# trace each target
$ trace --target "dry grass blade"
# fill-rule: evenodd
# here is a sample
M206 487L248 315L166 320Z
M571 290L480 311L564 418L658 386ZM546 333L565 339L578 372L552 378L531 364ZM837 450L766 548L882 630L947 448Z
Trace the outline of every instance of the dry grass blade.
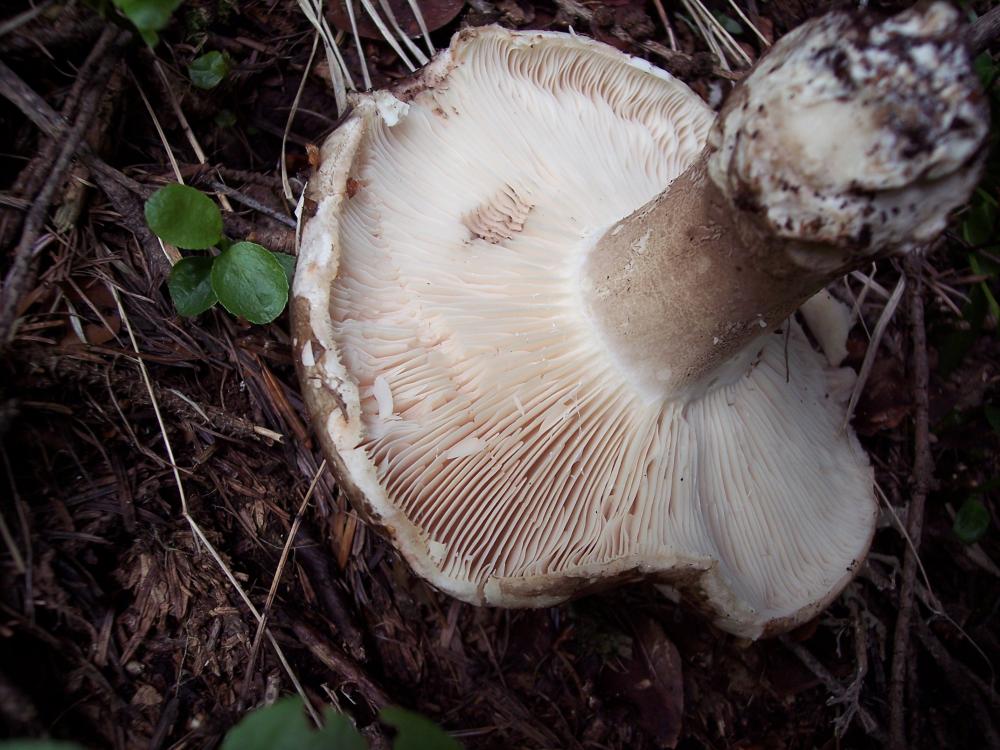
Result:
M859 271L852 271L850 276L862 282L865 287L877 293L885 299L889 298L891 294L886 288L874 280L874 264L871 275L867 275Z
M691 15L709 46L713 48L712 38L717 39L719 44L714 44L716 54L720 55L720 62L725 66L725 56L723 49L727 50L734 61L750 66L753 61L725 28L706 7L700 0L681 0L685 7Z
M328 67L332 80L334 94L338 113L343 114L347 106L347 89L355 90L355 85L337 44L336 40L325 18L322 0L297 0L299 6L303 13L316 30L322 40L327 59Z
M184 184L184 180L170 144L155 112L137 78L131 73L133 81L148 112L163 146L169 162L176 178L179 183ZM158 236L157 239L164 255L172 266L181 260L182 256L178 249L164 242Z
M667 33L670 49L674 51L678 50L676 38L668 16L661 0L654 0L654 5L658 15Z
M259 651L262 638L264 634L269 613L271 608L293 543L297 535L304 513L327 464L325 459L317 470L300 505L294 518L281 553L255 634L244 677L243 685L241 691L241 704L244 704L249 689L250 681Z
M34 561L34 554L30 531L24 505L17 486L8 454L2 443L0 443L0 456L3 460L4 469L8 477L10 489L10 497L14 505L21 529L22 538L24 539L25 549L23 556L11 537L10 544L10 552L16 566L21 565L17 572L23 576L24 590L24 603L25 613L30 620L34 619L33 575ZM5 540L9 535L9 529L5 534Z
M204 546L255 618L260 623L263 618L229 568L189 512L187 504L187 497L166 427L161 414L158 400L131 324L115 285L108 283L109 288L129 337L143 381L146 387L173 474L181 504L183 517L188 523L195 538ZM312 719L317 726L321 726L321 720L280 646L268 630L267 636L279 660L302 699Z
M694 26L694 30L700 34L711 52L718 58L721 68L727 72L731 71L726 55L715 36L708 27L706 27L702 17L689 0L680 0L690 15Z
M2 513L0 513L0 534L8 551L11 556L16 571L19 575L23 575L27 570L24 559L13 537ZM8 468L7 472L9 481L13 483L13 478Z
M436 50L431 40L429 31L419 5L416 0L407 0L409 6L414 15L416 21L427 46L428 54L432 56L435 54Z
M154 67L159 77L175 116L200 164L207 165L207 158L176 97L169 80L159 60L153 60ZM232 207L224 193L217 191L216 196L225 211L232 212Z
M157 134L160 139L173 172L178 183L184 184L184 179L172 148L168 140L164 130L143 88L136 77L132 73L132 79L148 113L152 121Z
M885 332L889 325L902 298L906 285L905 277L901 275L879 318L864 356L861 368L855 383L841 427L841 431L846 430L875 362L880 343Z
M728 0L731 6L746 25L750 29L766 48L771 46L770 43L760 31L750 20L739 6L734 0Z
M400 58L409 71L414 72L416 68L403 50L390 31L371 2L371 0L361 0L362 5L369 16L383 37L393 50ZM366 76L366 88L371 88L371 84L367 77L367 66L364 59L361 43L356 29L354 29L357 45L363 62L363 66ZM351 6L351 2L345 4L349 9Z
M428 58L401 28L391 7L386 0L379 0L379 5L383 13L385 13L387 19L394 32L400 39L417 61L418 65L423 65L428 62Z
M282 135L280 159L280 173L283 192L285 199L291 202L295 200L288 178L286 159L287 140L310 72L312 68L315 56L321 36L318 30L314 36L311 51L296 93L291 105L285 127ZM295 222L296 230L299 222Z
M37 5L22 12L7 20L0 24L0 37L15 31L43 13L53 4L54 0L46 0Z
M347 12L359 60L361 64L363 80L363 86L365 90L371 90L371 81L361 39L357 27L357 22L354 11L353 2L348 1L344 3Z

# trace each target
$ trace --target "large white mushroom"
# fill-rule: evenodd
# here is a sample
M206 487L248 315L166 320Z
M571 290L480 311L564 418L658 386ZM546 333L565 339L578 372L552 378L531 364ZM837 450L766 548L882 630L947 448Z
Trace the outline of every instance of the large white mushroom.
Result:
M808 23L782 39L728 98L718 118L686 86L647 63L579 36L485 28L465 30L410 82L395 91L356 96L352 115L323 145L321 165L310 184L291 310L305 400L345 493L430 583L464 601L501 606L543 606L618 581L648 577L672 583L729 631L754 638L804 621L824 607L850 579L869 547L875 516L872 468L852 431L841 429L852 372L833 368L811 345L790 314L831 279L878 253L909 251L934 237L976 184L988 123L953 8L937 4L886 20L836 13Z

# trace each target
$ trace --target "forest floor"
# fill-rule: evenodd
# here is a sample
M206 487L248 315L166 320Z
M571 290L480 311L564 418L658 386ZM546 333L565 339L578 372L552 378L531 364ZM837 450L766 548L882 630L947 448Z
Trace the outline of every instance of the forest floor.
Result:
M291 359L287 315L266 326L249 325L217 308L194 319L178 317L166 289L167 257L144 221L143 202L156 188L178 179L228 198L225 233L294 254L293 205L284 198L278 165L283 157L296 195L310 173L309 151L338 125L324 54L312 58L314 31L294 0L187 0L151 50L107 4L50 0L35 4L5 2L0 28L0 263L5 276L0 317L0 413L0 735L66 738L94 748L211 748L247 710L299 687L314 706L333 705L351 715L375 747L386 746L387 731L373 717L384 704L400 704L432 718L469 748L874 748L888 745L894 722L904 727L902 748L1000 748L1000 706L993 672L1000 663L1000 530L980 518L1000 508L1000 349L997 345L996 189L991 183L924 260L878 263L849 342L849 365L860 370L872 330L886 316L853 423L873 461L885 504L870 557L841 597L814 621L782 637L750 643L723 633L648 585L635 585L549 609L512 611L471 607L432 590L352 512L327 471L304 412ZM673 0L664 3L674 45L654 5L638 1L420 0L440 48L462 24L565 30L570 26L669 69L714 103L745 68L723 69ZM802 0L739 1L750 23L772 41L831 3ZM232 71L210 92L191 86L187 65L209 49L227 53ZM406 73L387 43L367 39L364 52L375 87L390 85ZM706 3L753 60L764 45L726 1ZM279 573L263 645L254 651L256 620ZM286 564L278 563L298 509L316 479ZM850 276L833 291L850 303L865 284ZM349 36L341 45L351 70L361 70ZM910 3L870 3L884 11Z

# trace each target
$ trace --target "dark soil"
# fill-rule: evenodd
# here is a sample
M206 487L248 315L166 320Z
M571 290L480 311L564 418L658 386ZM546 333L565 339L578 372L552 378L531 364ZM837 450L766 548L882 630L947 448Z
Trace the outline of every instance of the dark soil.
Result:
M248 709L295 689L267 638L252 659L256 621L235 585L262 609L294 516L322 461L298 397L285 316L265 327L247 325L216 309L193 320L176 315L164 284L167 260L142 218L143 199L175 175L139 90L148 98L186 181L209 190L219 180L236 191L226 232L292 253L295 231L246 203L291 216L278 175L282 133L312 48L312 30L294 0L188 1L179 8L152 56L121 19L104 21L86 3L51 0L38 16L0 36L4 86L19 79L78 129L83 150L103 160L73 160L63 175L56 168L72 134L44 132L45 108L32 99L0 98L0 268L8 276L0 298L18 324L0 366L0 735L67 738L95 748L211 748ZM645 584L541 611L507 611L469 607L431 590L354 515L325 471L311 498L269 614L269 629L313 706L333 705L350 714L378 748L388 746L385 731L373 717L383 703L401 704L430 716L471 748L871 748L886 744L894 710L902 709L908 748L1000 748L1000 707L992 670L1000 661L1000 535L994 523L978 545L962 545L952 530L952 513L973 494L997 517L1000 450L1000 364L995 317L971 328L962 309L984 277L971 271L964 244L954 235L907 271L913 294L899 306L884 336L855 421L895 515L906 520L914 488L915 407L928 397L933 479L924 511L908 647L895 661L897 615L910 597L899 592L907 544L888 511L861 574L820 618L781 638L749 644L725 634ZM657 56L669 43L654 6L638 0L553 4L545 0L475 0L432 36L439 47L462 25L490 23L585 32L673 70L705 97L731 81L683 19L680 2L665 2L680 52ZM338 124L324 60L308 73L285 159L296 192L309 174L309 150ZM763 34L775 38L834 3L798 0L739 1ZM185 66L206 49L226 50L234 73L210 93L190 87ZM386 43L366 39L365 52L376 87L400 79L405 72ZM914 379L925 353L912 324L922 306L926 320L930 385ZM220 556L215 560L186 518L162 432L168 437L191 520ZM169 101L175 97L208 158L201 166ZM850 365L859 368L869 340L860 326L852 333ZM882 261L874 278L891 292L904 270ZM861 308L870 331L886 300L872 291ZM889 695L894 672L904 681L904 702L894 708ZM745 27L738 41L756 59L761 45ZM736 19L728 2L711 0L709 8ZM2 15L11 19L29 5L6 2ZM355 71L357 54L348 38L341 48ZM130 331L150 378L139 370ZM871 3L892 11L910 2Z

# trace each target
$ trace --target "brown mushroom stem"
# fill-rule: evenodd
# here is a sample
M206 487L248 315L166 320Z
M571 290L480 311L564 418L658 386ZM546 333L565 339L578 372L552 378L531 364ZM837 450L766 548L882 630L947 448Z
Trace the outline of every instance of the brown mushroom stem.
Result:
M946 225L949 213L968 198L981 173L988 118L954 10L939 3L880 20L870 15L831 14L809 22L783 38L727 98L700 158L653 200L607 230L592 247L584 263L581 281L583 303L610 352L639 389L649 396L687 397L696 382L702 390L720 379L722 363L733 362L730 378L745 370L740 351L752 359L751 341L782 323L801 303L835 277L888 251L909 251L934 238Z
M655 393L684 393L693 383L704 383L703 376L745 349L753 339L772 331L813 294L844 270L822 270L800 267L787 252L786 243L770 235L750 213L736 209L708 175L706 152L661 194L604 233L587 257L582 284L584 303L610 349L638 385Z

